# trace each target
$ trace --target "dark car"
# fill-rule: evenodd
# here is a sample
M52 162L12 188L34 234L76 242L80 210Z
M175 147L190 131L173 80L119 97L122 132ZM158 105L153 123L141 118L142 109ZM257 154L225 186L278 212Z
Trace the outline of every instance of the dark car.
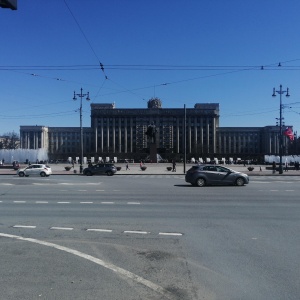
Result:
M117 171L117 170L114 164L108 163L98 163L100 164L93 165L88 167L83 170L83 174L89 176L95 175L99 175L106 174L107 176L111 176L115 174Z
M216 165L196 165L188 170L185 176L185 181L193 185L201 187L207 185L233 185L242 186L249 183L249 179L248 175L222 166Z
M20 165L18 161L13 161L12 165L14 170L18 170L20 167Z

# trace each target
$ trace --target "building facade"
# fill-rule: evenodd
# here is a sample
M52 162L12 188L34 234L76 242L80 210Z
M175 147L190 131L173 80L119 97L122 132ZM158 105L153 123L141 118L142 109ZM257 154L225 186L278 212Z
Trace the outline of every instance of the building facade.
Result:
M185 151L188 156L199 157L238 155L240 157L252 155L275 154L279 153L279 128L275 126L257 127L219 127L219 103L196 103L193 108L163 108L160 99L153 98L148 101L148 107L144 109L117 109L114 104L91 104L91 127L83 128L84 156L89 157L98 157L111 156L133 158L138 158L147 154L150 144L146 134L147 128L152 123L156 128L156 143L157 151L164 157L173 157L183 155ZM75 157L80 154L80 128L75 127L20 126L20 147L29 149L46 148L50 157L56 158ZM284 136L284 145L287 146L287 140Z

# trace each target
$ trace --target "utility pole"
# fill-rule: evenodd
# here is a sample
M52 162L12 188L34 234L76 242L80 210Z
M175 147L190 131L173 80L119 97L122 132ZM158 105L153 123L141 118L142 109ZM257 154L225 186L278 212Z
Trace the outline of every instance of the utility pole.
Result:
M83 89L81 87L81 91L80 94L76 94L74 90L74 95L73 99L74 101L77 100L76 96L80 97L80 173L82 173L83 169L83 135L82 118L82 98L86 96L86 100L88 101L90 100L89 96L89 92L86 93L88 94L84 94L82 93Z
M283 90L282 89L282 85L280 85L280 87L279 91L276 91L274 87L273 90L273 97L276 97L276 93L280 95L280 108L279 127L279 153L280 161L279 170L279 174L282 174L283 172L282 162L283 148L283 138L282 123L283 119L282 114L283 107L282 102L282 95L286 93L286 97L289 97L289 89L288 87L285 91Z

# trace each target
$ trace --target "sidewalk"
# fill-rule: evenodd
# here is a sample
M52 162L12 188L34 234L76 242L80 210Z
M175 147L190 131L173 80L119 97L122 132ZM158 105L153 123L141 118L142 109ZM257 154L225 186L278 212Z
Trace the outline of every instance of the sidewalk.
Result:
M178 162L176 166L177 172L168 171L166 167L172 167L172 163L147 163L144 165L148 168L144 171L140 170L140 166L139 163L129 164L129 170L126 170L126 164L122 164L116 163L116 167L121 167L121 171L117 171L116 175L184 175L184 165ZM224 166L234 170L248 174L250 176L300 176L300 171L291 170L285 171L281 174L277 171L274 175L272 170L266 170L266 165L254 165L254 171L248 171L247 166L239 165L226 165ZM73 168L69 171L64 170L66 166L72 166L66 163L67 164L49 164L52 170L53 175L81 175L79 172L79 165L75 165L74 170ZM16 171L12 168L4 168L0 167L0 175L16 175ZM189 170L194 164L186 164L186 168L185 171ZM25 165L21 165L21 168L25 167ZM85 169L86 165L83 166ZM76 173L73 171L76 170Z

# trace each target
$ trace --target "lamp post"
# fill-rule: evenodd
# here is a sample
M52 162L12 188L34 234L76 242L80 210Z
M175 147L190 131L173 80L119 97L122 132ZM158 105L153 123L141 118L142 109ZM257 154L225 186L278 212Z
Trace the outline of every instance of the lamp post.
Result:
M280 161L279 170L279 174L282 174L283 172L282 162L283 148L283 140L282 123L283 119L282 114L283 105L282 104L282 95L286 93L286 97L289 97L289 91L288 87L285 91L283 90L282 89L282 85L280 85L280 88L278 92L274 87L273 89L273 97L276 97L276 93L280 95L280 108L279 127L279 153Z
M74 101L77 100L76 96L80 97L80 173L82 173L83 169L83 136L82 119L82 98L86 96L86 100L88 101L90 100L89 96L89 92L86 93L88 94L84 94L82 93L83 89L81 87L81 91L80 94L76 94L74 90L74 95L73 99Z

